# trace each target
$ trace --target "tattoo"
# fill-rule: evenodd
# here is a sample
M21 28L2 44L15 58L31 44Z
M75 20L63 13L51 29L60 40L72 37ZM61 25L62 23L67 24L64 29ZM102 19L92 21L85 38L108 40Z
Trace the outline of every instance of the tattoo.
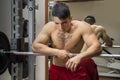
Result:
M58 40L64 42L64 36L65 38L64 34L60 33L62 34L58 34L57 37Z
M58 34L57 37L58 40L64 42L65 42L69 41L72 37L73 36L69 34L66 38L64 34Z
M68 35L65 39L65 43L66 42L72 38L72 35Z

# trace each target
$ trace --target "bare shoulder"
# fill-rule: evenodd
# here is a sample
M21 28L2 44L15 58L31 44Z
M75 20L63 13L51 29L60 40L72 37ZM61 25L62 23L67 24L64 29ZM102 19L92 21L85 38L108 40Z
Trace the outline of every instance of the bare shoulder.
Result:
M105 28L103 26L99 25L97 27L96 25L95 31L98 31L105 32Z
M77 28L80 29L90 28L90 25L84 21L81 21L75 20L73 21L72 22L73 26L79 27Z
M89 26L92 26L84 21L80 21L78 24L78 26L81 32L86 32L84 33L88 32L92 32L92 28Z
M104 27L100 25L98 25L97 28L104 29Z
M50 36L52 32L55 28L54 22L49 22L45 24L42 28L39 34L38 33L38 38L44 37L47 38L45 37L50 37Z
M51 33L53 31L54 27L54 22L49 22L45 24L42 28L42 29L36 38L34 42L35 43L40 43L47 44L49 39L50 39Z
M54 22L49 22L47 23L43 26L43 27L41 31L43 34L43 32L47 33L51 33L55 28L55 26Z
M76 21L75 23L75 27L76 25L77 27L76 31L77 30L76 32L79 32L76 34L79 34L83 37L85 38L86 36L94 34L93 33L93 31L91 27L89 26L92 26L84 21Z
M104 29L104 27L100 25L91 25L92 28L97 29Z

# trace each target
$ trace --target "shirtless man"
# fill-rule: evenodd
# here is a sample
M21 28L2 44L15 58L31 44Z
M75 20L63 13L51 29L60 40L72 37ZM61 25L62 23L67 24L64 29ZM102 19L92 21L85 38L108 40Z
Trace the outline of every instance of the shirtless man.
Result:
M101 52L101 47L99 42L95 34L93 33L91 28L90 25L83 21L73 20L72 19L68 5L64 4L66 3L58 2L53 7L52 13L53 17L53 21L46 24L44 26L38 36L33 43L32 48L33 52L41 53L47 55L52 55L53 57L53 62L50 68L50 80L92 80L88 78L91 77L88 75L86 69L80 64L84 64L83 61L84 60L89 58L100 54ZM84 42L89 46L87 50L83 52L81 52ZM48 42L51 41L53 46L52 47L48 47ZM73 54L76 54L76 56L73 56ZM94 70L94 67L93 68Z
M91 27L96 35L97 35L98 40L102 39L101 40L104 42L100 44L102 44L106 45L104 46L112 47L113 43L112 40L107 33L104 27L100 25L95 25L96 21L94 17L95 16L88 16L83 20L86 22L91 25ZM87 49L87 46L85 44L82 50L83 51Z

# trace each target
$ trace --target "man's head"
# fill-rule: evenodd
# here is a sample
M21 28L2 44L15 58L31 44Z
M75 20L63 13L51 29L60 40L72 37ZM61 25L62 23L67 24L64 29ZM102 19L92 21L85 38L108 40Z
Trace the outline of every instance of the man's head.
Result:
M66 19L66 18L70 17L70 12L69 8L65 3L61 2L57 2L53 7L52 11L52 15L55 17L57 17L61 19Z
M96 21L94 17L95 16L88 16L83 20L86 22L92 25L95 23L96 23Z
M71 30L70 29L71 21L72 19L70 13L69 7L64 3L60 2L56 3L53 7L52 13L54 22L55 22L56 26L57 27L59 31L64 32Z

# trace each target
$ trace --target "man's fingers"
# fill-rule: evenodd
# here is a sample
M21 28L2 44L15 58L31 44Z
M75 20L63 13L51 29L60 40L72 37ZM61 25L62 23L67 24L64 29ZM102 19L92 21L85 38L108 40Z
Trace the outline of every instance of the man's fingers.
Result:
M72 70L70 71L75 71L77 66L77 64L69 61L66 63L66 68Z
M74 71L74 64L72 63L70 67L70 70L73 71Z
M76 70L77 64L76 63L72 63L70 67L71 72L72 71L75 71Z
M71 57L67 56L63 59L66 60L67 60Z
M77 67L77 65L78 64L74 63L73 71L75 71Z
M68 69L69 69L72 63L68 61L67 60L66 67Z

